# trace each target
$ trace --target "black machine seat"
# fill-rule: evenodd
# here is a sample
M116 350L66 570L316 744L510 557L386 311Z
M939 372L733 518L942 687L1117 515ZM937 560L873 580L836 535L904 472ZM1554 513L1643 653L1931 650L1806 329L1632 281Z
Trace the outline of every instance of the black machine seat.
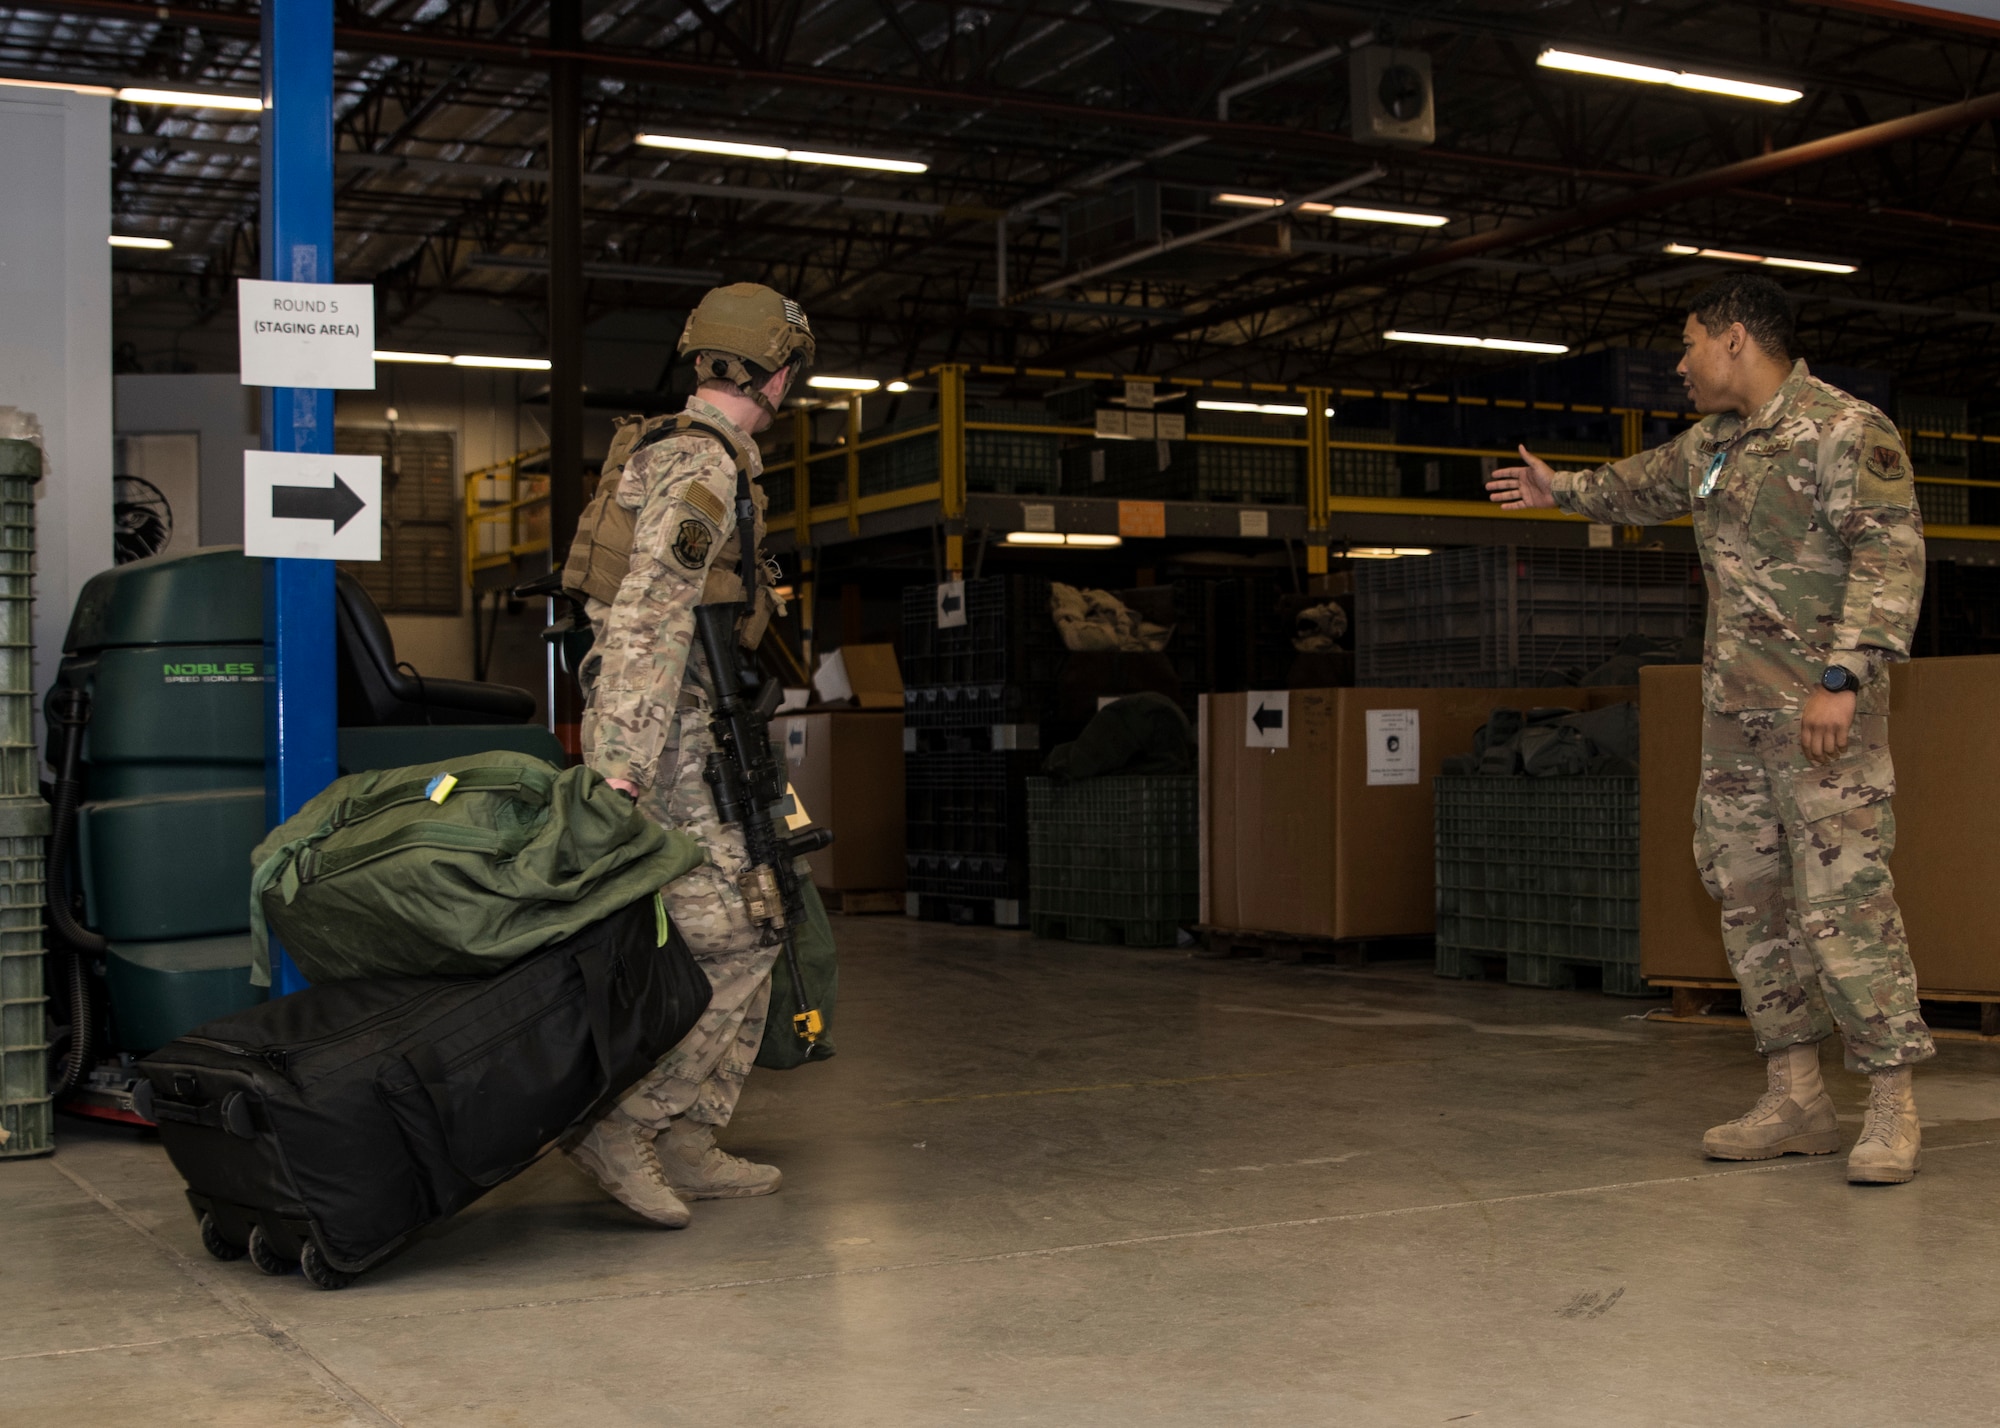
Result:
M338 723L344 727L420 725L524 724L535 716L535 699L529 692L510 685L426 677L397 662L392 636L377 606L360 583L345 571L336 572L336 614L338 637Z

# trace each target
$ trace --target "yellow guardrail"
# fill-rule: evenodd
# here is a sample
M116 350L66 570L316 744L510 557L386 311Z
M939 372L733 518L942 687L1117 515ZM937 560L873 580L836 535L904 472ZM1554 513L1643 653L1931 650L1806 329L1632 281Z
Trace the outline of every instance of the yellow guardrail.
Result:
M510 458L466 472L464 495L465 578L470 587L479 571L508 565L522 557L549 550L549 479L546 473L522 474L521 465L548 454L547 446L523 450Z

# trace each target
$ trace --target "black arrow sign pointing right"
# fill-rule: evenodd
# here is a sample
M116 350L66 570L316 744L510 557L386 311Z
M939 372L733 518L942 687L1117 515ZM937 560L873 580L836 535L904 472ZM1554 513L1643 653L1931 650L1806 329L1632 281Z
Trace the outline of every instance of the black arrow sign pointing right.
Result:
M1284 723L1284 711L1269 709L1260 703L1252 718L1252 724L1262 733L1268 733L1272 730L1282 728Z
M271 515L277 519L330 520L336 534L356 515L366 508L366 502L336 474L332 488L277 486L272 487Z

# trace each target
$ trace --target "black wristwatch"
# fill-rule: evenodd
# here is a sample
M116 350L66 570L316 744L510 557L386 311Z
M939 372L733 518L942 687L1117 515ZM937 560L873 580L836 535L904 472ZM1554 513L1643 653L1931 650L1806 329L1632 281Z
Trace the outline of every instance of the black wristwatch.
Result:
M1862 681L1850 670L1840 665L1828 665L1822 674L1820 682L1824 689L1836 693L1858 691Z

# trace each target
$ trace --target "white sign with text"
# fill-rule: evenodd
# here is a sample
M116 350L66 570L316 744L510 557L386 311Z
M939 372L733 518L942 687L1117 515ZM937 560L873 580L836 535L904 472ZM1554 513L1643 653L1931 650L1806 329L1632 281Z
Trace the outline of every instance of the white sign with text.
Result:
M1420 783L1420 711L1413 709L1387 709L1365 711L1365 729L1367 745L1367 765L1366 784L1371 785L1414 785Z
M374 356L374 293L373 286L270 281L242 279L238 284L239 339L241 382L249 386L370 390L376 386Z

